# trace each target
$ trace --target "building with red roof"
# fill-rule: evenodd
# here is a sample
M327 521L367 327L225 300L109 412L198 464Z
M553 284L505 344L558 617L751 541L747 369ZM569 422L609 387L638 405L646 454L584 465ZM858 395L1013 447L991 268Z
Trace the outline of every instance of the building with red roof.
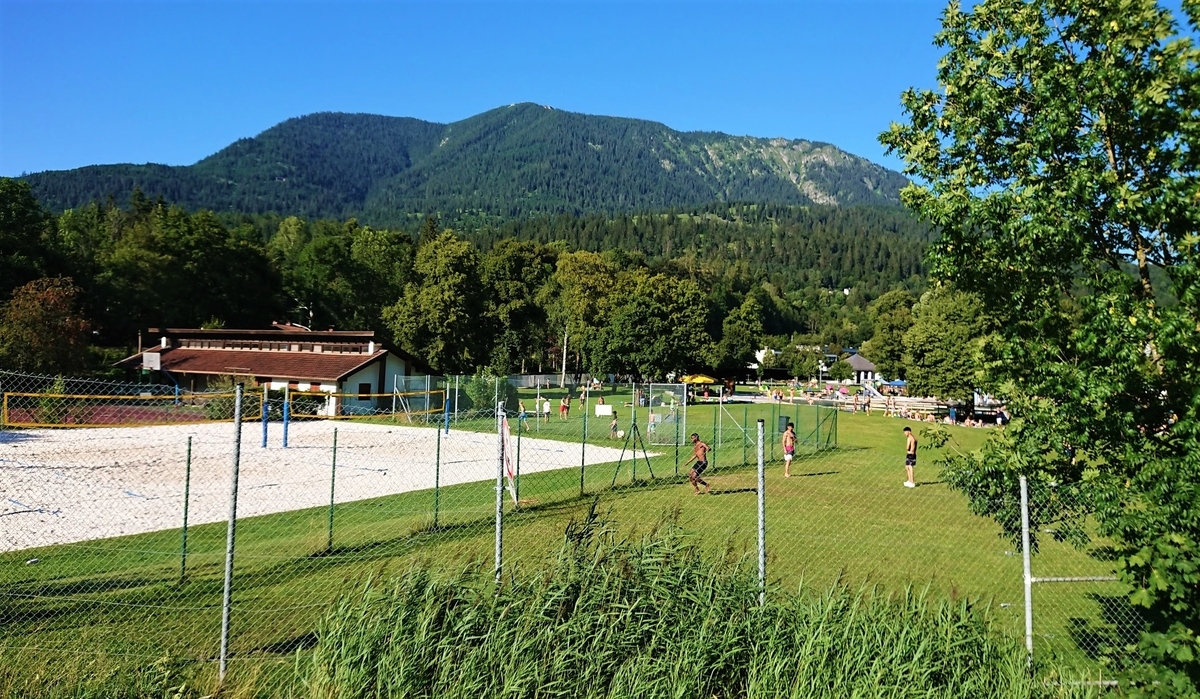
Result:
M281 390L286 387L294 391L340 394L342 403L361 402L366 409L381 395L412 390L419 384L424 391L430 371L424 363L407 353L378 341L372 331L314 331L295 325L277 323L269 330L150 328L150 335L157 338L157 343L117 363L118 367L148 371L159 382L175 385L184 390L203 392L215 378L232 376L253 386ZM354 405L338 406L339 412Z

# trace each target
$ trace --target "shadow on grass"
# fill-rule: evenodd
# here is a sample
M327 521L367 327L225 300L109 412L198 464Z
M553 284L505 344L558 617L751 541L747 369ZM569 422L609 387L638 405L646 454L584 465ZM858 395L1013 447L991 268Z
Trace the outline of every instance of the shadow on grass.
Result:
M315 632L309 632L292 638L262 645L248 651L243 655L270 654L287 655L302 650L307 650L317 646L318 638Z
M1089 594L1088 598L1095 602L1099 609L1100 620L1077 617L1070 618L1068 632L1075 645L1090 659L1095 660L1112 653L1124 653L1123 648L1137 644L1142 626L1142 618L1139 610L1131 605L1127 597L1120 595L1109 595Z

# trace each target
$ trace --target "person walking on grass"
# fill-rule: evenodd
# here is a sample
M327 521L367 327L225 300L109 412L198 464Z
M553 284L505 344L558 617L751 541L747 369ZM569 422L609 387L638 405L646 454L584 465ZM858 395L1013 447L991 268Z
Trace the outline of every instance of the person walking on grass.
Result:
M526 433L530 431L527 420L527 411L523 401L518 401L518 431L520 432L522 427Z
M906 448L905 467L907 479L904 483L905 487L912 488L916 487L914 472L916 464L917 454L917 441L910 427L903 427L906 438Z
M704 485L706 494L710 492L710 485L701 478L708 465L707 455L711 448L708 444L701 441L697 433L691 433L690 438L693 448L693 456L683 465L686 466L695 460L695 464L688 473L689 480L693 486L696 495L700 494L699 485Z
M570 404L570 398L569 394L564 395L560 401L559 410L560 420L567 420L569 416Z
M612 418L610 424L610 431L609 438L614 440L618 438L618 419L617 412L614 410L612 413Z
M550 422L551 416L551 412L552 406L548 397L543 399L544 401L542 406L542 410L544 418L544 423L548 425Z
M784 455L785 473L785 478L790 478L790 467L794 458L796 439L794 423L788 422L786 429L782 436L782 443Z

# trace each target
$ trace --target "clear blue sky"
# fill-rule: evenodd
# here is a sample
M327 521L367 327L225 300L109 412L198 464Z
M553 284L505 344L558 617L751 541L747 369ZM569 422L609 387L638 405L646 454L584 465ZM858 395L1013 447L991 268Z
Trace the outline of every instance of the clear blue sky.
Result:
M530 101L579 112L651 119L677 129L822 140L894 168L899 162L885 157L875 135L900 116L899 93L910 85L933 86L938 51L931 45L944 2L923 0L663 3L361 2L210 1L206 2L24 1L0 0L0 176L115 162L191 164L239 138L254 135L287 118L319 111L367 112L449 122L512 102Z

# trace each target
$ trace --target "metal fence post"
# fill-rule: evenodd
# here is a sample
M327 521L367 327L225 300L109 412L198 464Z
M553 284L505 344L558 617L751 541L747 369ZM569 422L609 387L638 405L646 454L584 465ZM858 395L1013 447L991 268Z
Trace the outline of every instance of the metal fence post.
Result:
M765 537L766 533L765 516L765 456L764 445L765 427L763 419L758 419L757 424L757 495L758 517L758 565L759 599L760 606L765 604L766 555L766 548Z
M744 404L743 409L742 436L743 450L743 468L747 465L748 420L748 406Z
M232 468L230 504L228 521L223 593L221 632L219 660L219 682L223 682L227 668L229 630L235 544L235 539L241 435L242 431L242 410L244 383L237 383L235 390L233 462Z
M440 456L441 432L439 429L436 433L435 470L435 479L433 513L433 525L434 529L438 529L439 523L440 489Z
M187 447L185 477L185 485L181 550L181 566L180 579L181 583L185 579L186 573L187 539L190 494L190 475L192 455L192 437L188 436Z
M285 385L282 410L282 448L288 448L288 438L290 419L290 387ZM334 400L331 396L329 400Z
M338 429L334 428L333 435L331 477L330 497L328 515L328 525L327 552L332 552L333 548L334 518L335 491L336 475L337 447Z
M262 402L260 414L260 418L262 423L261 429L262 433L261 448L267 448L268 442L269 397L268 393L269 383L264 383L263 387Z
M585 475L587 430L588 420L588 405L586 399L584 399L583 408L583 423L581 445L580 485L580 497L584 496L585 490Z
M1025 642L1029 664L1032 665L1033 657L1033 625L1032 584L1029 513L1028 486L1026 476L1019 476L1021 509L1022 543L1023 568L1024 572L1025 630Z
M679 473L680 449L680 428L679 430L680 415L677 410L674 421L675 437L674 435L675 457L675 476L678 477ZM685 390L684 401L686 405L686 388Z
M504 404L497 400L496 405L497 445L497 467L495 503L495 579L498 584L501 578L502 568L502 557L504 466L505 453L503 423L505 412Z

